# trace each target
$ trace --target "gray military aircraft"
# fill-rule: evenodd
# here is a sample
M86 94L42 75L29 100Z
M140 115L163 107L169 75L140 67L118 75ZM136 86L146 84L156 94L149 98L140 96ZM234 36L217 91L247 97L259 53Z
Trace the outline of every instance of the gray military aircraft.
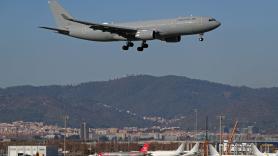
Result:
M192 16L186 17L180 17L172 19L154 20L137 22L121 23L99 23L89 22L78 20L72 17L64 8L60 6L57 0L49 0L49 4L55 19L58 28L44 27L39 27L46 29L54 31L61 34L85 40L106 42L113 41L126 41L126 44L122 48L123 50L127 50L134 45L133 41L142 41L141 46L137 48L138 51L142 51L148 47L147 41L155 39L168 42L180 42L183 35L199 35L199 41L204 41L203 34L215 29L222 24L212 17L196 17Z

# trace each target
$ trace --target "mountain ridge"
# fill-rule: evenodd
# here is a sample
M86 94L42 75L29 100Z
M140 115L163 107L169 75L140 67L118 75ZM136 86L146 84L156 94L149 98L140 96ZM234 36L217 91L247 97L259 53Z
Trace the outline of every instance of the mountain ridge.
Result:
M273 127L278 126L278 121L273 121L273 119L278 112L278 106L276 106L278 101L278 88L252 88L243 86L239 87L195 79L191 79L186 77L169 75L160 77L147 75L139 75L104 81L88 82L75 85L70 85L32 86L20 86L16 87L0 88L0 122L22 119L33 121L37 120L42 121L61 124L61 114L70 114L72 126L78 127L81 122L85 121L94 127L112 127L135 126L143 127L155 125L168 126L180 126L187 129L193 129L195 120L194 109L198 109L199 118L199 122L203 124L205 116L212 118L211 123L211 128L216 129L217 122L215 117L220 114L227 116L227 126L232 124L232 120L236 118L242 122L242 126L249 125L254 125L260 128L264 128L270 131L275 131ZM161 124L143 119L147 116L154 117L162 117L166 119L172 119L183 118L174 123ZM18 115L17 111L23 112ZM14 117L9 114L16 114Z

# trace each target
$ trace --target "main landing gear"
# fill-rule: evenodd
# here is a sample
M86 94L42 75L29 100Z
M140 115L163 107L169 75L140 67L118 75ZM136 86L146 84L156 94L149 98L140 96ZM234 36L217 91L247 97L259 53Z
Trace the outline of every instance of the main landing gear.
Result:
M143 41L140 48L139 46L137 49L137 51L143 51L145 49L143 48L148 48L149 47L147 43L145 42L147 41Z
M126 45L125 45L121 48L124 50L128 50L130 48L128 47L133 47L134 45L134 43L130 41L128 41L127 40Z
M140 52L144 50L144 49L149 47L149 45L145 42L147 41L142 41L142 42L141 46L137 48L137 51L141 51ZM127 40L126 45L122 46L122 49L126 51L127 49L128 51L129 47L133 47L134 45L134 43L130 41L128 41Z

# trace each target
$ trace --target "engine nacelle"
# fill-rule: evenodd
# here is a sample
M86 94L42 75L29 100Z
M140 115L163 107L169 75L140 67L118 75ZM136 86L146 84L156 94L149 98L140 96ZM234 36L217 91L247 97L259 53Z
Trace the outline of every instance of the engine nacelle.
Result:
M181 36L177 36L175 37L171 37L163 39L167 42L172 42L172 43L176 42L180 42L181 40Z
M136 38L144 40L150 40L155 39L155 31L149 30L138 30L135 36Z

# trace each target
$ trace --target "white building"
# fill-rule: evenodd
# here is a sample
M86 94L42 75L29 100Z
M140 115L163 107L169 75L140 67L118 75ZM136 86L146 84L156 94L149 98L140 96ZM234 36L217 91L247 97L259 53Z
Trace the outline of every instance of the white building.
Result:
M58 156L58 149L57 147L39 146L8 146L8 156Z

